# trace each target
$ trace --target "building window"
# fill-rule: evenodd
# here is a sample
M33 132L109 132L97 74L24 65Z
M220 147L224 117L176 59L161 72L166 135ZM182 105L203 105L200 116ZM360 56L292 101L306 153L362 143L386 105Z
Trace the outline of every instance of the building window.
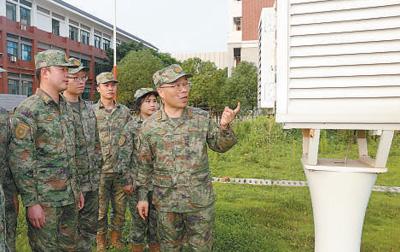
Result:
M82 30L81 31L81 43L88 45L89 45L90 35L90 33L86 31Z
M52 33L58 36L60 35L60 21L56 20L57 19L52 19Z
M241 48L234 48L234 56L235 66L237 66L241 61Z
M32 59L32 46L30 45L25 44L21 44L21 59L25 61L31 61Z
M233 20L234 26L236 31L241 31L242 23L242 17L234 17Z
M8 56L12 56L16 58L18 55L18 43L13 41L7 41L7 52Z
M21 6L20 9L20 22L23 26L24 25L30 26L31 24L31 16L30 9L28 9L24 7Z
M10 73L9 75L8 82L8 93L11 94L22 95L26 95L28 96L32 95L32 76L28 75L20 74L22 75Z
M18 94L19 92L18 87L19 89L19 82L18 80L10 79L9 77L8 82L8 93L11 94Z
M12 3L8 2L6 4L6 17L11 20L14 21L16 21L16 5Z
M72 40L78 41L78 28L70 25L69 28L69 38Z
M94 46L97 48L101 48L101 37L96 35L94 37Z
M84 59L80 59L82 65L86 67L89 67L89 63L90 65L89 60Z
M103 48L104 50L108 50L109 49L111 44L110 40L103 38Z

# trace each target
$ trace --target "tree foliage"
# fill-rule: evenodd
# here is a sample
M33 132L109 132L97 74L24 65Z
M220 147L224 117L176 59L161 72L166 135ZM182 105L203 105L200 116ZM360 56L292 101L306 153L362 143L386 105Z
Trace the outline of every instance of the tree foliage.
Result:
M163 67L163 61L159 58L154 55L150 50L141 50L137 51L132 51L127 54L120 62L118 66L119 71L118 78L119 82L118 89L118 100L123 103L130 107L133 103L134 99L134 94L137 89L144 87L153 87L152 80L152 76L155 72Z

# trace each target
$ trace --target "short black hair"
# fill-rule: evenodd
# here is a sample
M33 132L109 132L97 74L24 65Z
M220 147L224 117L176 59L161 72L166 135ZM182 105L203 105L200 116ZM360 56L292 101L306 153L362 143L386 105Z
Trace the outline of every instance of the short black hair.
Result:
M133 109L135 113L139 114L140 112L140 108L145 99L150 96L153 95L157 98L158 94L155 92L149 92L137 99L135 101L133 105Z

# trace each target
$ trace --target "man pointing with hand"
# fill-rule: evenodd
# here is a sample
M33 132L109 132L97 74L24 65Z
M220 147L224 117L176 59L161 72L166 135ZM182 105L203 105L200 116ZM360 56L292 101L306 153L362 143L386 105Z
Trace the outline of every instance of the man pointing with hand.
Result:
M224 152L228 150L237 142L230 125L240 109L240 102L235 110L226 107L222 115L219 127L212 119L207 112L200 109L188 106L190 83L188 79L191 75L184 72L179 65L174 64L156 72L153 76L154 84L163 104L160 110L155 113L145 121L139 134L138 151L138 159L139 167L137 180L139 200L137 208L142 218L146 218L148 214L148 207L147 196L149 191L153 190L153 203L157 211L157 223L160 239L161 251L181 251L186 241L191 251L211 251L213 244L213 229L215 217L215 197L208 163L207 146L215 152Z

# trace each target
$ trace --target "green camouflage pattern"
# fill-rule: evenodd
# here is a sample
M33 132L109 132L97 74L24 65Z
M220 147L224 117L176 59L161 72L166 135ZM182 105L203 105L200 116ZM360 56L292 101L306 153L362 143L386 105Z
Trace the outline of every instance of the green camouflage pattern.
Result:
M128 200L129 209L131 213L131 228L129 232L127 240L132 244L136 244L137 245L142 244L142 245L146 244L151 244L160 243L157 235L157 212L152 202L152 192L150 191L148 196L149 208L148 219L147 217L145 221L141 218L137 210L138 194L135 190L131 195L127 196Z
M61 96L58 104L47 94L39 88L35 94L24 100L16 109L12 119L12 135L10 145L10 165L17 187L22 199L24 206L28 207L38 204L45 206L57 207L64 206L76 203L79 197L79 179L76 173L75 152L75 132L72 118L70 108Z
M102 161L102 157L100 141L97 126L96 116L92 107L89 103L79 98L79 104L77 107L73 106L68 102L73 113L72 116L75 130L76 140L76 160L77 172L79 176L81 189L82 192L97 191L98 187Z
M118 83L118 82L114 77L113 73L109 72L103 72L99 74L96 77L96 79L97 85L102 84L109 82L113 82Z
M136 147L134 143L137 142L137 133L143 122L140 116L136 115L125 125L120 137L119 144L118 160L117 171L123 176L125 185L131 185L135 186L133 182L135 181L137 170L137 164L135 155L133 155L136 151Z
M212 120L207 112L197 108L185 107L181 118L169 118L162 107L144 122L139 133L138 160L139 166L137 177L137 182L139 194L139 200L147 200L148 193L153 186L153 203L157 210L165 212L175 212L180 213L197 211L214 203L215 199L211 178L208 160L207 147L216 152L224 152L230 149L237 141L231 129L223 130L218 127L214 120Z
M138 141L138 132L143 122L140 116L137 115L125 125L121 138L119 149L118 165L118 169L123 176L126 185L130 184L136 187L135 183L137 175L137 162L136 154L137 152L135 143ZM132 194L127 196L129 208L131 213L132 228L128 235L128 242L135 244L158 243L156 220L156 211L154 206L151 202L152 192L149 192L149 196L148 198L150 209L148 218L144 220L140 217L136 208L138 201L138 195L136 189Z
M158 96L157 90L156 92L153 88L141 88L137 90L136 91L134 95L134 99L135 101L147 94L149 93L153 93L156 96Z
M128 121L132 119L129 109L125 106L116 102L115 108L111 111L107 111L100 100L99 102L95 104L93 108L97 119L97 126L100 138L101 147L103 162L102 169L102 173L111 173L116 172L116 163L117 165L120 136L124 127Z
M78 218L78 232L77 251L92 251L92 247L95 242L98 225L97 226L98 220L98 212L99 208L98 199L98 190L88 191L83 193L85 200L84 208L79 211Z
M160 250L164 252L174 252L183 251L183 247L188 247L188 251L204 252L208 252L212 251L213 245L213 234L215 218L215 208L213 203L211 206L199 209L195 212L183 213L157 211L157 221L160 243Z
M80 60L71 57L71 58L68 59L68 62L77 67L72 68L72 67L68 69L68 73L71 74L75 74L81 71L88 71L89 69L89 68L84 66L81 62Z
M126 202L126 195L123 189L124 185L121 176L117 173L103 173L100 178L99 197L98 231L96 232L100 235L106 235L108 230L114 231L121 232L124 225L125 220ZM110 228L108 225L108 217L109 203L111 203L110 216Z
M186 76L190 78L192 75L188 73L185 73L181 66L177 64L173 64L160 70L153 74L153 83L156 88L163 84L171 83L175 81L181 77Z
M9 130L9 123L8 114L6 110L0 107L0 158L1 156L0 163L0 251L6 251L6 252L10 251L8 246L7 241L6 218L5 210L6 205L5 198L3 191L3 182L5 179L4 175L6 174L7 167L6 162L7 164L7 147L9 140L10 135Z
M55 66L68 67L79 67L75 64L71 64L68 60L67 56L66 55L63 51L51 49L50 49L40 52L35 55L35 69L39 69L45 67Z
M45 252L50 251L77 251L76 246L76 242L78 233L76 228L77 220L77 210L74 204L69 204L71 205L56 207L43 207L46 218L46 223L43 228L40 229L33 227L29 221L27 221L28 227L28 233L29 241L32 251L41 251Z
M18 196L16 186L12 175L8 166L6 169L4 182L3 182L5 201L5 213L7 217L6 219L7 241L9 248L12 252L16 251L16 233L17 229L18 211Z

